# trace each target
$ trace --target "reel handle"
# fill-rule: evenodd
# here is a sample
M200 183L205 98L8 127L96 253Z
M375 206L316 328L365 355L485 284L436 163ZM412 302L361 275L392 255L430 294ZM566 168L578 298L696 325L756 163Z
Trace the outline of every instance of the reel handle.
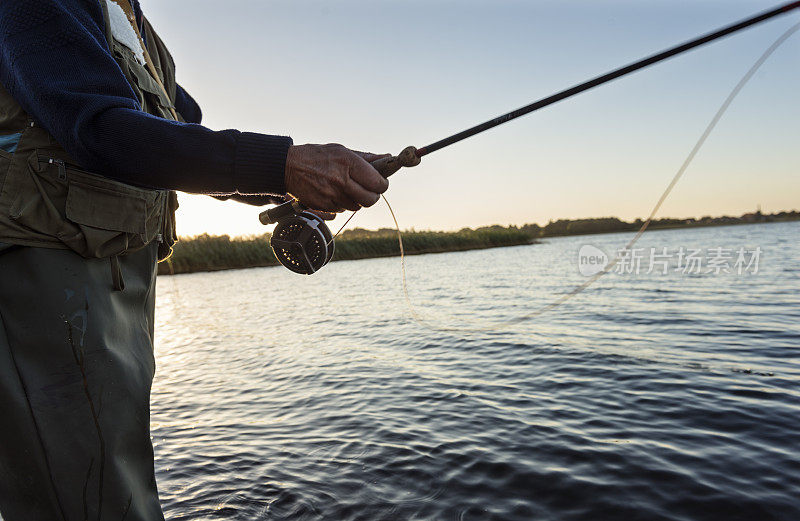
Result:
M420 164L421 160L417 153L417 148L410 146L404 149L400 154L386 158L381 158L370 163L385 179L398 171L401 167L412 167ZM294 214L298 214L306 210L306 207L296 200L292 200L281 204L265 211L259 214L259 219L261 223L265 225L277 223L281 219Z
M298 214L306 210L306 207L297 200L293 199L260 213L259 216L259 221L265 225L274 224L286 217L296 214Z

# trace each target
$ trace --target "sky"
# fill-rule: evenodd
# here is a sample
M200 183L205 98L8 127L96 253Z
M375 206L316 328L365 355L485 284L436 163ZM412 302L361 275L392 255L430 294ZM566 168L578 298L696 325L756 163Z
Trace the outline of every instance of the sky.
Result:
M778 0L356 0L323 1L295 0L141 0L144 11L175 57L178 79L203 108L205 126L293 136L295 144L337 142L358 150L398 153L407 145L422 146L630 62L777 5ZM547 223L550 219L613 216L628 219L646 216L728 93L766 48L800 17L792 13L529 115L425 157L420 166L394 174L387 195L403 229L450 230L494 224ZM658 215L680 217L745 213L760 205L765 213L800 208L800 34L796 34L772 56L735 102ZM178 232L185 237L202 233L240 235L259 234L271 230L257 222L258 208L182 193ZM348 227L379 228L393 223L385 205L360 210Z

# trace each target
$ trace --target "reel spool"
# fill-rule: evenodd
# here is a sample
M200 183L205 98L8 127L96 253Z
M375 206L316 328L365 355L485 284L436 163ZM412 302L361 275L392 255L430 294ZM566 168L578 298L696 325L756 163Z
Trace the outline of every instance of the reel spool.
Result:
M323 219L307 210L297 201L292 201L290 205L282 205L263 213L260 217L261 223L266 224L277 223L270 240L270 244L277 259L283 266L296 273L309 275L314 273L326 265L332 258L335 247L331 231Z

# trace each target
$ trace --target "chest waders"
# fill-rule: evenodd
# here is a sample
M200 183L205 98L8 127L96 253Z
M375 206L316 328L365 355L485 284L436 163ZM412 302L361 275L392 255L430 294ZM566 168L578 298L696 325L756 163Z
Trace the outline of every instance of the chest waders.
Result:
M163 520L155 482L149 426L149 397L154 372L153 327L156 262L167 257L176 239L174 213L178 203L174 192L137 188L83 170L45 130L37 126L0 85L0 137L19 139L13 154L0 149L0 441L0 511L6 521ZM143 111L168 119L180 119L173 106L176 89L173 58L146 20L143 35L150 53L143 65L137 58L142 49L131 49L115 39L109 17L118 8L130 15L128 0L99 0L103 7L109 48L139 99Z

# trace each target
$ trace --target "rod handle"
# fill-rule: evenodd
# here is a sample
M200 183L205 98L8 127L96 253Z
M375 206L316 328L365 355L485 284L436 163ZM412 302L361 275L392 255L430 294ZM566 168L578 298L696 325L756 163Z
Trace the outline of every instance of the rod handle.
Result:
M412 167L420 164L421 160L417 153L417 148L410 146L404 149L400 154L386 158L382 158L372 162L371 164L385 179L398 171L401 167Z

